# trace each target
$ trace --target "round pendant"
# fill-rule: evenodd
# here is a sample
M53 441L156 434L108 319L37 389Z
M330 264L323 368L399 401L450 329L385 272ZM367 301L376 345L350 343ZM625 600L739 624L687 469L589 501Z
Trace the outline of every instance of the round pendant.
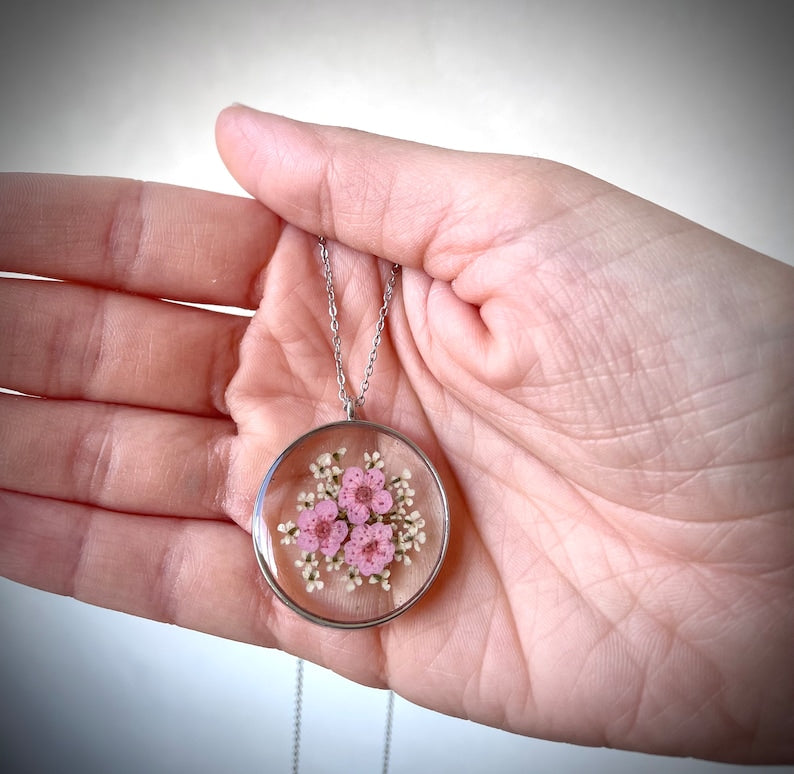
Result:
M448 501L439 475L425 454L402 434L381 425L358 420L347 420L319 427L296 440L276 459L263 481L256 499L252 529L255 553L266 580L278 597L296 612L315 623L340 628L361 628L385 623L410 608L425 593L437 575L447 549L450 524Z

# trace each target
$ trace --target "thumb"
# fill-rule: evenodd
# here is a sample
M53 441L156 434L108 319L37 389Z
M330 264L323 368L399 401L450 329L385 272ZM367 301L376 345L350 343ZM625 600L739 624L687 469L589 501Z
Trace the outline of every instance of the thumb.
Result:
M607 185L562 165L538 159L457 152L345 129L303 123L237 105L221 112L216 125L217 144L224 163L242 187L285 220L310 233L322 235L383 259L422 269L436 279L454 281L467 264L492 249L531 234L536 225L552 219L571 207L573 200L591 198L593 185ZM571 186L570 177L579 183Z

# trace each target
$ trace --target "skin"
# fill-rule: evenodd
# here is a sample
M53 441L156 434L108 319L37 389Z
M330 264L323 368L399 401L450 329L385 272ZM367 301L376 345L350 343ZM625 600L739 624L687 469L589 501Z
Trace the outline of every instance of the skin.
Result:
M794 761L794 486L794 270L581 172L544 160L451 152L346 130L308 125L234 106L218 118L217 142L226 166L255 200L123 180L10 175L0 181L0 269L68 280L60 283L2 279L0 383L33 397L0 394L0 570L11 579L96 604L300 655L365 684L390 687L415 703L524 734L584 744L744 762ZM263 474L283 447L313 426L341 418L315 234L328 237L335 273L345 360L354 386L366 357L389 261L403 265L363 416L397 428L420 445L436 463L449 490L453 528L449 555L433 590L409 612L384 627L351 633L314 627L289 611L268 590L253 557L249 534L253 499ZM172 304L160 298L256 309L253 318Z

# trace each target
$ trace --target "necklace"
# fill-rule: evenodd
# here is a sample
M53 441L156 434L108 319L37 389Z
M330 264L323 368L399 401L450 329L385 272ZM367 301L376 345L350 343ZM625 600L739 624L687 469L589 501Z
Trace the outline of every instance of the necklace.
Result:
M328 301L332 347L338 387L345 419L307 431L279 455L264 478L255 503L252 533L256 558L271 589L289 608L315 623L349 630L386 623L407 610L421 598L438 574L448 545L450 517L447 498L439 475L427 456L410 440L394 429L357 418L356 411L364 405L400 267L396 263L389 274L359 394L355 397L347 391L332 270L326 239L319 237L319 249Z

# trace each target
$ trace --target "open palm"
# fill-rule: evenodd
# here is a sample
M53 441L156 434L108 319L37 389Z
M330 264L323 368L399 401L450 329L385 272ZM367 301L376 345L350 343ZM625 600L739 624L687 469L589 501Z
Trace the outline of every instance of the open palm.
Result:
M794 272L593 178L549 162L494 156L469 156L345 131L312 127L234 107L218 121L219 147L230 170L259 202L127 181L8 177L2 182L2 268L68 280L62 284L3 279L1 368L4 386L51 400L2 395L1 570L11 578L110 607L296 653L364 683L389 686L413 702L519 732L575 742L738 760L778 760L792 756L792 604L794 597L792 362ZM389 261L404 265L363 414L412 438L437 464L450 496L453 541L439 580L418 606L385 627L350 633L314 627L277 602L260 577L247 533L256 489L275 456L303 431L341 417L315 234L328 236L334 268L346 367L353 387L364 367ZM178 305L161 298L256 309L252 318Z

